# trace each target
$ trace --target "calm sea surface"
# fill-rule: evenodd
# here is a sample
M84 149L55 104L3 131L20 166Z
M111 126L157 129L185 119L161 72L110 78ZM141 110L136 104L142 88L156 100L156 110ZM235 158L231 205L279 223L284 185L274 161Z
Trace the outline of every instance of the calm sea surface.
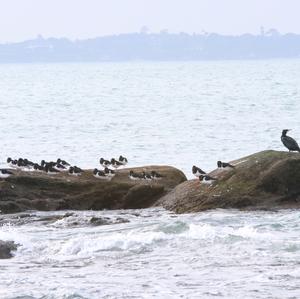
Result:
M189 178L193 163L208 171L214 169L218 159L227 161L265 149L283 150L280 140L281 130L285 128L293 129L290 134L300 141L300 60L265 61L252 61L148 63L60 64L16 64L0 65L0 162L4 165L7 157L24 157L36 161L62 158L82 167L97 168L99 157L110 158L122 154L129 158L129 166L165 164L181 168ZM290 211L246 213L220 210L188 215L175 215L163 210L150 209L138 211L75 212L68 217L61 217L65 212L29 213L21 218L17 215L2 215L0 219L0 240L13 240L21 245L14 258L0 261L0 298L52 299L145 298L300 298L300 211ZM90 223L91 217L109 217L112 225L94 226ZM114 224L119 216L130 222Z
M99 157L112 157L122 154L128 157L131 165L160 164L170 164L184 170L188 176L194 163L207 170L215 168L217 159L228 160L265 149L282 149L280 135L283 128L295 129L291 134L300 140L300 60L286 60L284 61L253 61L174 63L90 64L40 64L0 65L0 94L1 144L0 161L5 161L7 156L18 157L26 157L33 160L63 158L84 167L93 167L97 165Z

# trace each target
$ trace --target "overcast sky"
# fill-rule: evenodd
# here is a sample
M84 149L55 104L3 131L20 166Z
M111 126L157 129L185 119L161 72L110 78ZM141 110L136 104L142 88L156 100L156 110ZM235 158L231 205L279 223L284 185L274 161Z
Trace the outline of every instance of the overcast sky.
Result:
M73 39L79 39L121 33L138 32L143 25L147 26L151 32L158 32L165 28L172 32L200 33L204 31L225 34L258 33L261 25L267 29L275 28L284 33L289 32L300 33L300 0L0 0L0 42L17 41L33 38L40 34L46 37L67 37Z

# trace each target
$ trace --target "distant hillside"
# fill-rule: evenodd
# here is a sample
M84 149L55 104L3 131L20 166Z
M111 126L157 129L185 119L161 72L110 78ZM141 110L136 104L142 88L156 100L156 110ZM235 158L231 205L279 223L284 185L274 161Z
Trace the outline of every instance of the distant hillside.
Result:
M190 35L185 33L177 34L162 33L156 34L134 33L103 37L85 40L71 41L64 38L60 39L54 38L45 39L41 37L31 40L18 43L4 44L0 44L0 63L17 62L78 62L101 61L123 61L146 60L155 60L159 61L178 60L182 61L189 60L212 60L235 59L257 59L280 58L295 58L300 57L300 35L292 34L281 35L276 31L266 35L256 35L246 34L239 36L225 36L216 34L194 35Z

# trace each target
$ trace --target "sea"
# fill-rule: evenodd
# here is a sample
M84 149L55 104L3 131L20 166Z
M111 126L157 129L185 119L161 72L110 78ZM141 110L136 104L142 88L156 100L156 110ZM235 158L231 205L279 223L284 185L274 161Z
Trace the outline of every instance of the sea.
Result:
M128 166L169 165L179 168L191 180L193 164L207 171L215 169L217 160L229 161L263 150L285 150L280 140L282 129L293 129L289 134L300 141L300 59L285 60L260 60L184 62L70 63L50 64L0 64L0 167L6 167L6 159L23 157L37 162L62 158L82 168L99 167L99 158L128 157ZM243 212L236 210L214 210L193 214L178 215L160 208L139 210L97 211L24 212L20 214L0 215L0 241L15 241L19 246L12 259L0 260L0 299L85 299L112 298L262 298L295 299L300 297L300 210L290 210ZM106 219L95 223L91 219Z

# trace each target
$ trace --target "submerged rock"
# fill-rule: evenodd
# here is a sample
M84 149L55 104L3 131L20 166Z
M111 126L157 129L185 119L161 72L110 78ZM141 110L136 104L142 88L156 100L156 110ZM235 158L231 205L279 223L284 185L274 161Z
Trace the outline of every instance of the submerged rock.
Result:
M128 223L130 222L129 220L124 218L118 217L116 219L112 219L108 217L93 217L90 219L90 223L95 226L109 225L114 224Z
M81 176L77 177L71 176L66 173L61 173L54 175L49 175L45 173L18 171L14 170L14 175L4 180L0 180L0 209L2 213L15 213L27 210L35 210L48 211L69 209L74 210L128 209L145 208L152 206L159 198L171 190L177 185L186 180L185 175L179 170L175 168L167 166L145 166L147 167L131 168L118 170L115 177L110 181L105 181L95 178L92 174L92 170L86 170ZM137 172L149 172L153 170L158 172L163 175L163 179L149 182L147 181L131 181L128 176L130 170Z
M255 209L300 208L300 153L281 152L269 150L261 152L230 162L235 165L235 168L216 169L209 174L219 180L211 185L200 184L197 179L184 182L176 187L169 193L161 198L156 204L178 213L195 212L211 209L220 208Z
M12 251L18 250L17 249L18 245L16 244L12 241L1 241L0 239L0 259L7 259L12 257Z

